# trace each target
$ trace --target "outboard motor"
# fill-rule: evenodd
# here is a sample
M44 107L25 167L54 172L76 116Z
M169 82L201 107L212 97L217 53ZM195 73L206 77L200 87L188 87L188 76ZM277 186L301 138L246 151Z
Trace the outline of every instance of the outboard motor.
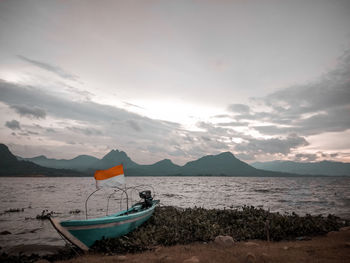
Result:
M151 207L153 203L153 198L151 194L151 191L149 190L144 190L146 191L139 192L139 195L141 199L144 199L144 203L143 201L142 205L145 209L146 208Z

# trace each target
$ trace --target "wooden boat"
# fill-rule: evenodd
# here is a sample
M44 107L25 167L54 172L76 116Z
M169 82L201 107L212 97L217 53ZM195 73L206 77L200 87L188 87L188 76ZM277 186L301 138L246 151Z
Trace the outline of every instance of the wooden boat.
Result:
M60 222L54 218L50 218L50 222L60 235L74 245L86 252L96 241L104 238L119 237L127 234L135 229L149 219L153 213L156 206L159 202L159 200L154 200L150 190L143 191L139 192L139 197L144 200L137 203L129 208L129 204L128 191L138 191L141 187L145 187L145 185L141 185L129 188L120 188L115 184L121 181L124 182L124 174L122 164L109 169L96 171L95 176L97 189L88 196L85 202L86 219L82 220L68 220ZM114 188L114 192L108 197L106 216L92 219L88 219L88 209L87 205L89 199L93 194L101 189L101 186ZM121 191L126 198L126 210L121 211L110 215L108 215L108 210L109 200L117 191ZM151 186L146 186L152 188Z
M60 222L53 218L49 218L55 229L65 238L70 242L86 252L93 244L97 240L101 240L102 238L119 237L129 233L149 219L153 213L156 206L159 202L159 200L152 200L152 203L150 207L144 207L144 205L140 203L136 204L129 209L105 217L83 220L74 220L62 221Z

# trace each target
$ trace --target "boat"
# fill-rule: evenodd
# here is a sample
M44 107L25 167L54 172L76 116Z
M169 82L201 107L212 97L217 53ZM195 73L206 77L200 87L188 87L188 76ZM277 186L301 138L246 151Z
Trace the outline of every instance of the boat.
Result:
M60 221L52 217L49 218L52 225L61 236L72 244L84 251L88 251L91 246L98 240L102 240L104 238L113 238L122 236L127 234L134 230L149 219L152 215L157 204L159 204L159 200L153 200L153 198L151 190L145 190L138 193L141 201L136 203L129 208L129 201L128 192L133 191L138 191L143 185L128 188L124 187L114 186L114 192L108 197L107 208L107 215L102 217L88 219L88 209L87 205L89 199L93 194L101 189L100 182L96 182L97 189L89 195L85 202L85 206L86 218L82 220L72 220ZM126 197L126 201L127 209L108 215L109 200L117 191L121 191ZM121 175L119 174L102 179L105 180L112 179L116 182L116 177ZM107 170L98 170L99 174L103 173L114 168L112 173L121 168L116 169L114 167ZM109 182L102 182L110 185L112 184ZM97 177L95 172L95 179L100 177ZM123 171L122 166L120 171Z

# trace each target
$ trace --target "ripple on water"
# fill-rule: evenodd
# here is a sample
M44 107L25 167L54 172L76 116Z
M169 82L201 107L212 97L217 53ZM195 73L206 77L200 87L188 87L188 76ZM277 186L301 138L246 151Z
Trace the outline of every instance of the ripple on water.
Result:
M306 213L327 215L331 213L350 218L350 178L262 178L228 177L148 177L141 179L143 183L151 185L156 192L156 198L160 199L162 205L170 205L184 208L189 207L222 208L238 208L244 205L264 207L272 212L295 212L301 215ZM13 208L32 207L21 213L0 214L0 229L7 230L13 233L21 233L17 235L0 236L0 246L4 247L19 243L26 244L32 244L45 243L51 245L62 245L62 241L48 222L34 219L43 209L63 213L55 216L62 218L85 218L85 199L95 188L94 181L90 178L0 178L0 212ZM89 215L106 215L106 197L109 192L97 194L89 202ZM133 177L126 177L127 185L138 185L141 178ZM121 208L118 201L113 201L110 206L109 211ZM69 212L78 210L83 211L75 215Z

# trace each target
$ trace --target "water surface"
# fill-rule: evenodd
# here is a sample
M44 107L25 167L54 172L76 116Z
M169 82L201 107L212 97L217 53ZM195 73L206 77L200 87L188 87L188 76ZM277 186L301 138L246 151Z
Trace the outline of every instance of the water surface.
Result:
M127 185L149 184L155 189L156 199L161 199L161 205L169 205L181 207L230 208L238 208L244 205L251 205L268 209L273 212L295 212L301 215L308 213L315 215L321 214L326 215L330 213L345 218L350 218L350 177L344 177L280 177L276 178L268 177L263 178L249 177L126 177ZM38 220L34 218L44 210L54 211L56 216L61 219L85 218L85 200L90 193L95 190L95 183L93 178L18 178L2 177L0 181L0 231L10 231L11 235L0 235L0 246L5 248L21 244L34 244L65 245L62 240L47 220ZM100 191L89 200L88 210L90 216L101 216L106 214L107 206L107 199L111 191ZM110 199L109 211L114 212L120 209L120 193ZM21 208L25 208L23 212L9 213L5 210ZM71 211L78 210L83 211L78 214L72 214Z

